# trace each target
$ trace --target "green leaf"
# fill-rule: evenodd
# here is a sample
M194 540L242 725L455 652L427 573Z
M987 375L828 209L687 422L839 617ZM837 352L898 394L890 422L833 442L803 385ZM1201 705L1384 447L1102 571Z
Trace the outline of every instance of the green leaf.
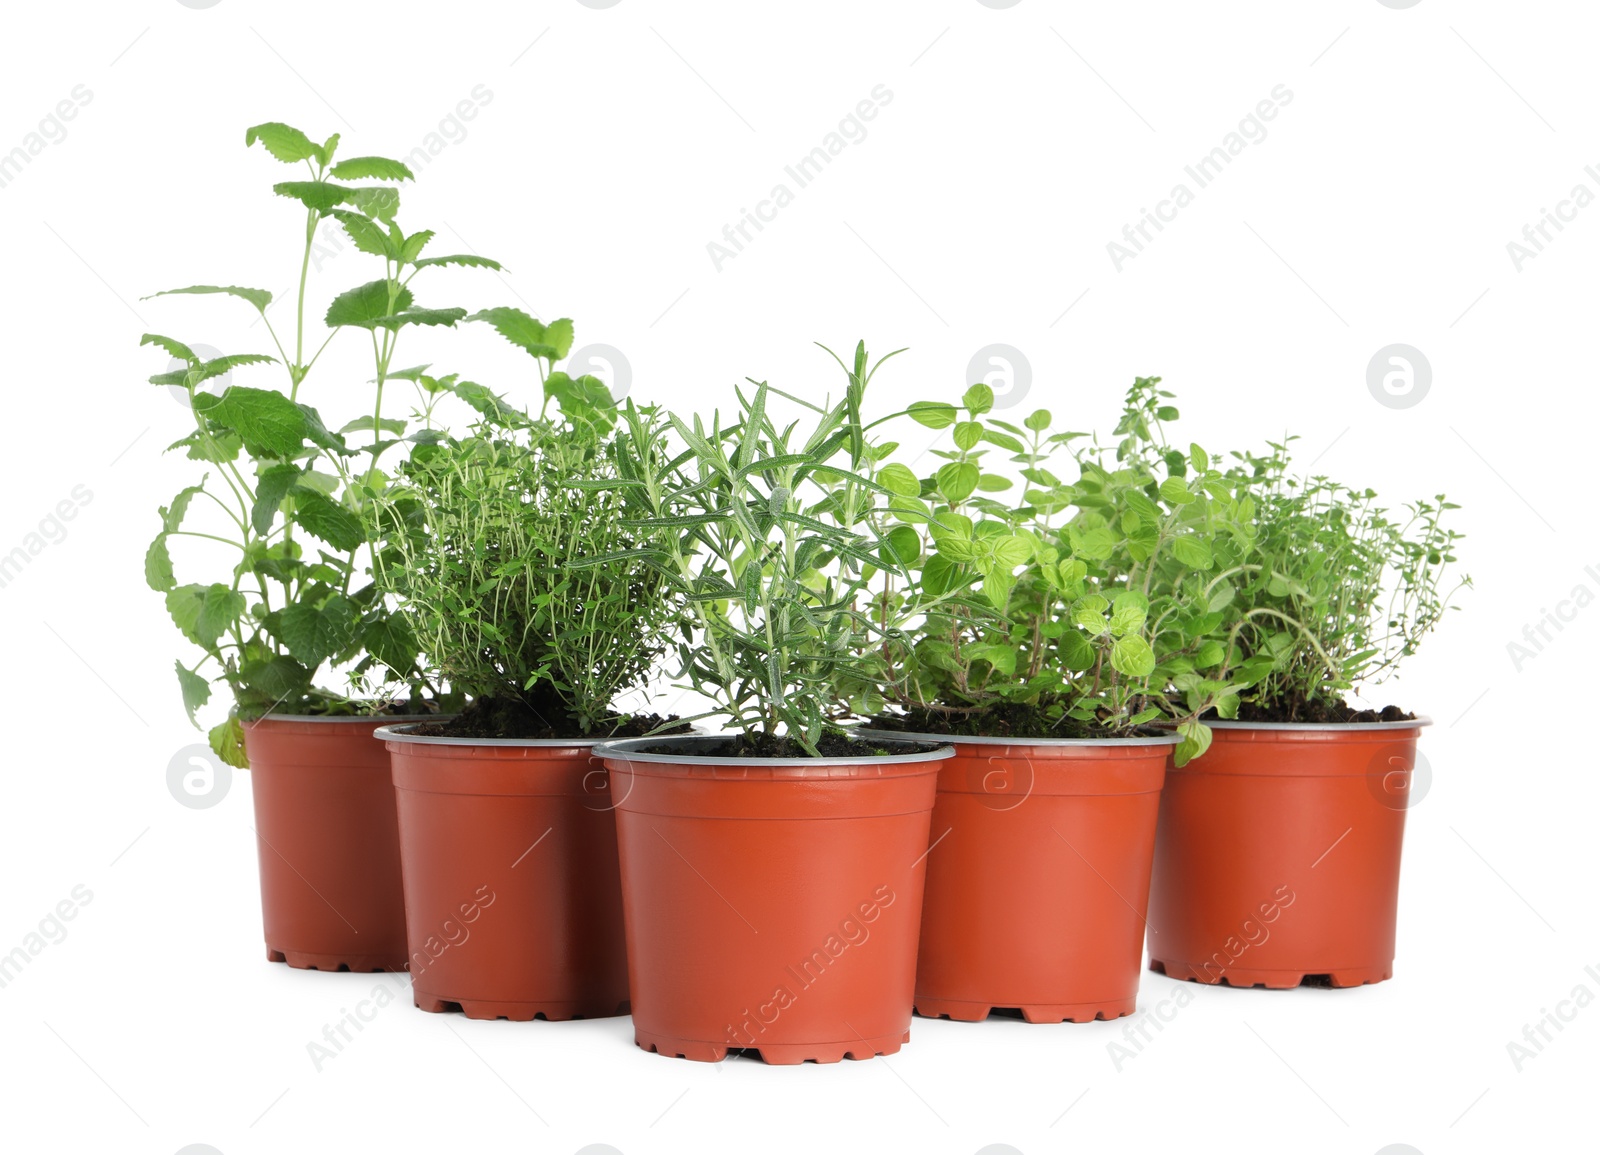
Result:
M936 429L944 428L954 424L957 418L957 408L947 403L929 402L915 402L909 406L908 412L913 419L926 427Z
M1194 502L1196 498L1182 478L1173 476L1162 482L1159 488L1161 496L1170 505L1184 505Z
M248 769L249 765L245 751L242 725L236 717L231 717L209 730L208 741L211 748L226 764L241 769Z
M295 492L295 521L313 535L341 552L351 552L364 543L366 536L362 522L356 515L330 499L315 491L300 489Z
M413 299L411 291L384 278L361 285L338 295L330 305L325 316L325 323L330 327L352 326L372 330L395 314L410 309ZM391 302L391 289L395 293Z
M349 644L356 617L354 606L342 595L333 595L319 607L303 602L291 604L277 612L275 633L295 659L314 669L331 656L340 652Z
M1196 443L1191 443L1189 454L1190 462L1197 474L1205 474L1210 467L1210 457L1201 446Z
M372 179L392 181L415 180L411 169L401 162L381 157L371 156L345 159L333 165L329 171L331 175L342 180Z
M156 344L175 358L186 361L192 365L198 363L200 359L188 346L171 338L155 334L146 333L141 337L140 345Z
M1032 412L1023 422L1024 426L1028 429L1035 432L1041 432L1049 426L1052 419L1050 411L1043 409L1039 409Z
M167 543L166 533L161 533L153 540L147 550L144 565L145 577L149 588L157 592L163 592L173 589L176 583Z
M920 484L914 473L904 464L896 462L887 465L878 471L876 477L879 484L896 496L914 498L920 494Z
M956 424L952 432L952 438L957 448L963 451L968 451L975 447L983 433L983 427L981 423L974 421L964 421Z
M370 217L387 222L391 222L399 209L400 199L398 191L392 188L381 186L364 186L346 190L344 199L351 203L361 212Z
M1212 551L1204 538L1197 534L1187 534L1176 539L1173 543L1174 555L1185 565L1195 569L1209 570L1213 563Z
M285 163L294 163L322 156L322 151L300 130L279 122L267 122L247 128L245 139L247 148L259 142L277 159Z
M1197 720L1190 719L1180 723L1177 729L1182 739L1174 752L1174 764L1181 767L1190 761L1203 755L1209 748L1212 738L1211 729Z
M1112 666L1127 677L1142 678L1152 673L1155 667L1155 659L1150 646L1141 636L1129 634L1117 639L1112 645L1111 654Z
M251 303L259 311L264 312L272 300L272 294L264 290L234 286L197 285L171 290L161 291L142 299L147 299L167 295L199 295L222 294L233 296Z
M916 562L921 555L921 539L917 532L909 526L898 526L885 535L881 549L887 559L904 566L908 566Z
M566 346L558 344L563 331L556 328L563 325L562 321L552 322L550 326L544 325L520 309L503 306L480 311L467 317L467 321L478 321L490 324L502 337L536 357L554 362L565 356L571 341L571 321L565 321Z
M209 700L211 692L210 684L205 678L187 669L179 660L175 665L184 705L192 725L198 726L196 711Z
M424 229L406 238L401 250L400 259L403 264L411 264L415 262L425 247L436 234L431 230Z
M246 602L243 595L220 583L207 586L192 584L170 589L166 595L166 605L174 622L189 640L209 650L213 650L219 637L245 612Z
M1076 630L1070 630L1062 635L1058 644L1063 664L1067 669L1075 671L1085 671L1093 668L1095 661L1095 650L1088 638L1082 633Z
M968 388L963 396L963 405L975 416L980 415L993 409L994 395L992 388L982 383L975 383Z
M355 419L340 428L339 433L343 434L353 432L372 431L374 427L374 421L371 414ZM404 419L380 418L377 423L378 430L395 435L404 435L408 424Z
M362 649L385 665L399 677L404 678L416 667L419 645L407 622L398 615L385 614L365 623L357 640Z
M378 326L394 331L406 325L421 325L453 327L456 323L466 317L466 310L456 307L447 308L411 308L395 314L377 319L374 323Z
M256 533L263 536L269 533L282 502L304 472L299 466L290 464L272 465L261 472L256 484L256 499L252 508L251 518L252 526Z
M995 643L985 643L967 648L964 653L969 659L985 661L998 673L1007 678L1014 676L1017 663L1017 653L1012 647Z
M308 427L306 415L298 405L278 392L231 385L219 398L200 392L194 395L194 408L209 420L235 431L240 435L248 451L254 456L290 457L301 451Z
M982 474L979 479L977 489L982 492L1003 492L1013 487L1014 483L1011 479L995 474Z
M393 260L399 257L386 231L366 216L347 210L336 209L329 212L329 216L338 221L359 251Z
M497 261L489 258L468 254L452 254L419 259L412 263L418 268L452 265L456 266L489 268L501 272L504 267Z
M239 668L238 677L251 688L276 701L281 701L304 693L310 685L313 672L286 654L246 662Z
M308 208L320 214L325 214L346 201L354 191L347 187L324 181L293 181L277 183L272 187L276 195L298 200Z
M980 476L979 466L971 462L951 462L941 467L934 478L938 489L947 502L954 504L961 502L975 490Z
M1034 544L1029 538L1018 535L1008 535L993 542L990 547L996 562L1009 568L1029 563L1034 555Z

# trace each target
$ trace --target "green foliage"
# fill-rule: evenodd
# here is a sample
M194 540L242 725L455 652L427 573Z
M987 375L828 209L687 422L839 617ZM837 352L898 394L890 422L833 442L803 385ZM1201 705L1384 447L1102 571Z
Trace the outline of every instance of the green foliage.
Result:
M279 162L304 166L306 178L273 183L273 191L304 209L294 251L300 272L293 333L284 340L269 313L270 292L231 285L196 284L154 295L226 295L247 302L258 315L277 354L232 354L203 361L185 341L151 333L141 340L182 363L181 368L153 375L150 382L184 389L196 428L171 446L208 465L207 473L160 511L161 528L145 555L146 583L164 595L172 620L199 656L178 664L179 689L191 719L208 702L214 680L226 682L233 698L229 719L209 732L213 749L234 765L244 765L240 720L272 710L293 713L350 712L361 708L352 698L390 694L403 685L413 697L432 690L418 666L416 639L370 584L356 586L373 550L383 548L373 510L394 486L381 460L405 436L406 422L383 415L384 394L399 334L411 324L454 326L466 310L415 306L411 283L422 270L447 262L419 257L432 231L405 234L395 222L400 196L391 186L350 186L341 180L409 181L412 172L399 162L368 156L336 162L337 134L319 145L298 129L274 121L247 129L246 146L260 145ZM333 434L300 393L327 342L346 328L368 330L376 372L364 414ZM337 219L361 251L382 259L382 276L338 295L325 318L330 332L310 354L304 304L311 250L323 219ZM180 538L212 549L211 581L180 583L172 547ZM235 384L216 396L201 386L231 371L275 363L285 375L281 388ZM317 687L318 675L330 664L345 667L350 694ZM426 433L437 391L417 381ZM196 498L207 513L203 523L189 517ZM352 443L345 434L371 434L367 444ZM338 403L348 394L342 387L328 397Z
M876 647L904 625L898 617L879 617L865 603L871 578L887 568L903 574L899 546L876 532L874 523L894 494L871 477L881 448L870 443L861 416L861 398L875 369L859 344L841 401L816 406L755 381L736 391L738 410L733 423L672 415L670 424L686 450L672 462L642 451L646 431L630 404L626 416L621 484L649 513L627 524L648 538L639 559L664 573L691 616L678 647L676 675L717 704L717 713L750 736L784 734L813 755L827 725L874 697L881 666ZM787 401L803 407L805 420L780 423L772 412Z
M400 526L415 511L415 532L395 534L379 571L385 588L396 594L425 652L452 686L471 695L521 701L553 724L570 722L582 733L604 737L617 722L616 698L641 684L672 631L674 606L655 567L636 548L641 536L629 524L640 512L629 489L618 486L620 439L603 435L609 422L534 419L504 414L479 422L472 436L416 449L407 470L410 487L385 509ZM652 416L637 415L630 452L659 456L664 450L660 429ZM548 717L552 702L558 703L566 717Z
M1320 475L1300 480L1290 474L1290 439L1269 445L1266 454L1238 453L1230 477L1254 497L1259 534L1255 552L1246 563L1222 571L1210 584L1210 597L1228 605L1232 624L1220 641L1227 646L1231 667L1255 685L1246 698L1287 719L1302 717L1308 707L1338 705L1348 690L1383 681L1439 622L1457 591L1470 584L1470 577L1451 578L1461 534L1443 524L1450 511L1460 508L1441 495L1407 505L1401 517L1378 505L1374 490L1353 488Z

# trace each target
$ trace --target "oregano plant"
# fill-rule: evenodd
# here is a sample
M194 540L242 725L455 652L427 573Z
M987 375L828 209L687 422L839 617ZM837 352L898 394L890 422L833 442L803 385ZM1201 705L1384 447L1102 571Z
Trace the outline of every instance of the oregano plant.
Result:
M149 381L183 390L194 421L194 430L168 447L194 461L201 476L160 510L160 528L144 559L147 584L164 595L172 620L196 651L177 663L177 678L191 722L221 680L233 699L227 719L210 730L210 744L225 761L244 766L241 721L275 710L290 713L355 713L377 708L368 698L421 698L432 690L417 667L417 641L367 578L373 501L391 486L384 458L412 439L430 439L434 402L443 391L424 371L394 369L396 349L410 326L454 326L466 311L417 305L411 285L424 271L446 265L501 267L476 255L424 256L432 231L406 232L398 223L399 185L414 176L404 163L377 156L338 158L338 134L318 144L298 129L275 121L247 129L245 147L259 145L280 163L305 169L303 178L275 182L271 191L302 209L295 245L298 274L292 329L279 329L268 290L228 284L198 284L154 294L231 297L253 311L272 350L203 358L186 342L154 333L141 338L181 364ZM361 333L371 349L373 375L366 402L340 427L331 429L312 399L311 375L331 341ZM337 294L317 327L306 319L306 298L313 245L324 221L336 221L359 251L381 260L381 276ZM387 386L398 379L417 386L420 430L385 406ZM275 364L278 384L233 384L213 395L205 384L242 368L263 372ZM347 687L337 690L318 680L334 667L344 667ZM344 406L348 384L315 397ZM178 572L191 566L210 579L180 581Z

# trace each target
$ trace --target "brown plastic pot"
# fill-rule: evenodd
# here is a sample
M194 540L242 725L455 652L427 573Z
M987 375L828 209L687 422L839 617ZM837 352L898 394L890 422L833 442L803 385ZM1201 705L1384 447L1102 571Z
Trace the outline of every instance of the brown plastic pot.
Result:
M635 1042L646 1050L703 1061L719 1061L732 1049L755 1050L769 1063L834 1062L896 1052L909 1037L928 834L938 768L951 749L849 758L731 759L700 754L712 737L628 740L596 748L611 771L621 864ZM645 754L639 748L669 743L679 754Z
M1163 796L1152 886L1149 947L1152 969L1175 978L1240 986L1293 987L1307 981L1341 988L1383 981L1393 974L1398 885L1403 832L1420 729L1428 719L1407 722L1335 725L1212 723L1214 741L1205 756L1169 773Z
M628 988L615 829L605 772L587 743L555 740L485 740L419 736L406 725L378 730L389 751L396 795L414 1003L429 1013L458 1009L470 1018L516 1020L594 1018L627 1013Z
M915 998L917 1013L966 1021L984 1020L994 1008L1017 1008L1028 1022L1085 1022L1131 1015L1136 1005L1160 793L1177 735L1114 740L1022 740L998 738L954 738L955 756L941 766L928 860Z
M406 936L394 795L386 754L372 738L375 728L394 718L335 718L270 715L244 726L245 747L250 766L259 860L265 944L268 959L298 968L362 971L397 971L406 969Z

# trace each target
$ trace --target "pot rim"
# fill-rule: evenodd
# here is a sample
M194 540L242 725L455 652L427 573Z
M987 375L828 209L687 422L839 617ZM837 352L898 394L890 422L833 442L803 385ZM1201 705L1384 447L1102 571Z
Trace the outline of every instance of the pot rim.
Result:
M1347 723L1275 722L1248 722L1232 720L1212 720L1202 723L1212 729L1276 731L1285 732L1379 732L1428 727L1434 724L1431 716L1419 715L1415 719L1389 722Z
M929 741L994 746L1065 748L1122 748L1144 746L1175 746L1182 741L1181 735L1174 733L1165 735L1118 738L1048 738L1008 737L984 735L941 735L910 731L894 731L873 729L869 724L855 728L861 732L894 737L902 737L911 741Z
M815 768L890 764L899 765L947 759L955 755L954 746L944 745L938 749L897 754L855 757L782 758L725 757L704 755L646 753L635 749L641 744L657 744L663 742L699 742L721 740L729 735L669 735L653 738L624 739L595 745L592 752L596 757L621 759L629 762L720 767L808 767ZM907 738L902 744L913 745L916 740ZM946 738L936 737L933 741L948 742Z
M441 720L454 717L454 713L440 714L429 713L397 715L393 714L371 715L297 715L281 713L270 713L249 721L241 721L242 726L250 728L264 721L295 722L330 724L370 723L381 719L394 724L413 723L429 720Z
M387 741L426 745L503 748L586 749L593 745L593 738L543 739L498 739L421 735L408 732L421 722L412 721L382 726L374 731L374 738ZM430 716L430 719L450 716Z

